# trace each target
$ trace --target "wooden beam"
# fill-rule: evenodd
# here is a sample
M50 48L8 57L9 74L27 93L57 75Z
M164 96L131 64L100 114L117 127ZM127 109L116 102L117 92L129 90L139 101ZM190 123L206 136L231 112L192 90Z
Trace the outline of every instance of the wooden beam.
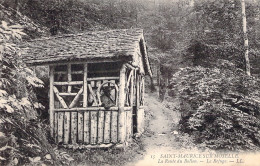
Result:
M88 81L92 81L101 80L117 80L120 78L118 77L98 77L94 78L88 78Z
M57 61L51 62L47 62L44 60L32 60L28 62L25 62L29 65L27 66L35 66L48 65L52 66L61 65L67 65L68 63L67 59L66 61L65 59L63 63L61 59L58 63ZM77 61L76 60L73 62L69 62L72 64L83 64L87 62L88 63L96 63L113 62L122 62L122 57L121 59L111 58L107 58L105 59L100 59L96 60L92 59L84 59ZM123 61L124 60L126 63L129 60L131 60L131 58L124 57Z
M54 134L54 93L53 89L54 77L54 66L49 66L49 73L50 81L49 79L50 83L49 98L49 109L50 125L50 132L52 133L50 133L53 138Z
M68 108L68 107L64 100L59 94L59 93L58 89L54 86L53 85L53 90L57 98L63 107L64 108Z
M68 72L67 74L69 75L67 75L69 84L72 80L71 71L71 64L68 64L67 66L68 70L67 68ZM71 93L71 89L72 89L71 85L68 85L68 93Z
M69 108L65 109L65 108L54 109L54 112L65 112L63 111L67 112L71 112L82 111L99 111L97 110L104 111L118 111L119 108L117 107L111 107L108 109L107 109L103 107L91 107L83 108L79 107L81 108ZM126 111L127 110L131 109L131 107L125 107Z
M90 84L88 84L88 86L90 93L92 96L95 104L98 105L97 99L95 94Z
M69 82L54 82L54 85L82 85L83 83L83 81L73 81Z
M70 108L74 107L77 103L80 97L80 96L83 92L83 87L82 87L77 94L69 106L69 108Z
M134 66L130 64L126 63L125 65L128 69L129 68L133 70L137 68L137 67Z
M113 73L121 71L119 70L100 70L98 71L92 71L88 72L93 74L94 73Z
M132 76L133 74L133 70L131 70L131 71L128 78L126 86L128 87Z
M131 98L129 98L129 96L131 93L129 90L129 86L131 79L133 75L134 70L131 70L127 79L126 88L124 89L128 90L126 92L126 100L125 98L126 102L126 103L128 106L131 105ZM130 88L131 90L131 87Z
M55 71L54 74L67 74L67 72L65 71ZM83 74L83 72L81 71L71 71L71 74Z
M78 94L76 93L59 93L60 96L76 96Z
M71 74L83 74L83 71L72 71Z
M65 71L55 71L54 74L67 74L67 72Z
M119 143L121 143L125 142L126 131L125 118L124 108L125 102L125 90L126 68L125 64L123 64L120 70L120 74L119 89L119 100L118 104L119 108L119 113L118 118L119 116L118 123L118 139Z
M84 70L83 85L83 107L87 107L88 98L87 89L87 79L88 65L86 64L84 64Z

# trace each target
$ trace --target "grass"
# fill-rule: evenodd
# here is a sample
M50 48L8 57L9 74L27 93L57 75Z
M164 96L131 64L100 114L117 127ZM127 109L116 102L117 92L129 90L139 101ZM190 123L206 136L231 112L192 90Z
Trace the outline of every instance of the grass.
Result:
M71 165L97 165L99 166L104 165L108 165L119 166L126 165L127 163L135 161L141 158L142 156L138 155L144 150L142 142L138 139L134 139L133 141L127 148L123 149L116 148L100 149L85 149L83 150L61 149L66 152L75 160L69 164Z

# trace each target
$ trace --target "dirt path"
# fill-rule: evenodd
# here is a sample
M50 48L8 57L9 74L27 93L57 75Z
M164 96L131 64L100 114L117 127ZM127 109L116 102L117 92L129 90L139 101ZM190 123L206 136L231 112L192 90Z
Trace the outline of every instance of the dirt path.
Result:
M182 151L187 150L186 147L188 148L190 147L189 143L185 140L179 140L179 135L178 131L177 126L179 119L179 115L178 111L171 110L165 107L163 103L159 102L155 94L149 94L149 97L147 94L146 98L147 112L148 116L150 114L151 118L148 121L146 130L141 139L144 145L144 150L145 152L141 155L145 155L143 159L133 163L127 164L130 165L145 166L145 165L149 166L158 165L165 165L165 160L163 161L164 163L159 163L162 155L169 154L176 154Z

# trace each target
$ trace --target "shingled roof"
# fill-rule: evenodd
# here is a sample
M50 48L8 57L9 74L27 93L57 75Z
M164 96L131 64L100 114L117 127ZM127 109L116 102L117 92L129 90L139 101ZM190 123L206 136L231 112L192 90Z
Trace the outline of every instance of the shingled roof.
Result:
M26 52L23 56L26 63L30 65L41 65L54 64L60 62L72 62L92 60L96 60L100 59L104 60L108 59L117 60L134 61L136 54L137 47L141 47L141 51L143 55L143 62L146 74L151 75L151 72L147 55L145 43L142 29L116 29L118 30L101 31L97 31L89 32L78 34L74 34L56 37L47 38L43 38L24 43L23 43L21 47L26 48Z

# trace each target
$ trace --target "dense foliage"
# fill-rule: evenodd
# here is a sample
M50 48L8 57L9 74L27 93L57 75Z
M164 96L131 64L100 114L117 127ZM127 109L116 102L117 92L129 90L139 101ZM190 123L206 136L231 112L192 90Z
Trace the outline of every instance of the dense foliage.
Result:
M48 126L41 122L37 113L45 108L37 101L35 93L35 88L43 88L43 82L35 76L34 72L23 63L21 59L21 52L15 43L22 39L25 34L23 31L23 27L19 25L9 25L3 20L0 29L0 62L1 66L0 77L0 152L0 165L21 165L26 164L28 165L57 164L57 158L67 161L72 159L63 155L60 155L58 151L54 151L53 148L47 139Z
M225 60L219 60L214 68L197 67L185 68L174 74L171 82L172 90L172 94L176 94L180 101L180 109L182 113L182 117L180 123L180 129L184 132L191 134L194 138L196 143L199 143L213 149L240 150L259 150L260 148L260 95L259 90L260 80L255 78L246 76L242 70L236 68L235 65Z
M35 22L47 28L48 34L53 35L68 33L73 33L81 31L92 30L102 30L110 28L130 28L135 26L136 24L137 11L138 7L137 2L131 1L124 1L92 0L88 1L80 0L64 0L60 1L54 0L19 0L21 1L13 0L3 0L3 5L14 9L29 17Z
M22 31L22 27L18 25L14 25L8 26L6 22L2 21L2 24L0 28L1 52L0 51L1 60L0 97L1 95L0 106L1 110L0 115L0 131L1 129L0 137L1 141L0 159L2 164L11 164L15 165L29 162L29 158L37 157L39 152L48 153L47 149L42 148L41 146L46 139L42 127L39 122L37 124L37 109L42 109L42 106L36 100L33 90L34 88L43 86L42 81L35 77L32 70L28 68L22 63L19 50L14 43L21 39L24 34ZM23 150L27 148L27 152Z

